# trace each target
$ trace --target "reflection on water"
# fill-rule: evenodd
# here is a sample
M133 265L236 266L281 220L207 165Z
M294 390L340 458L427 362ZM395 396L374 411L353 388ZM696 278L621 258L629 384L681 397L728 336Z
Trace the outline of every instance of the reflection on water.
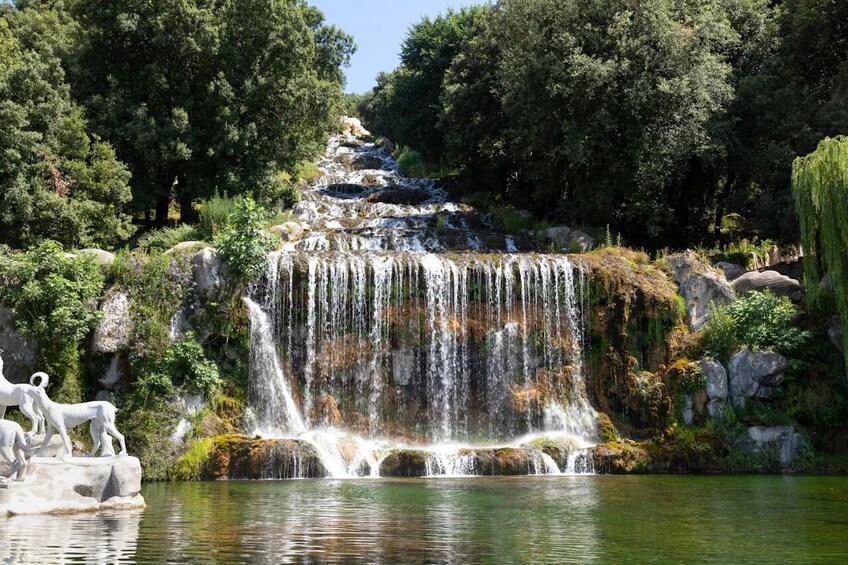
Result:
M595 477L535 477L464 479L254 482L144 485L149 508L143 512L56 517L19 517L0 520L0 562L22 563L213 562L285 563L366 562L374 563L515 562L527 563L688 562L848 562L848 478L744 477Z
M68 562L97 564L134 562L136 553L142 511L122 512L107 512L96 514L85 514L72 517L66 516L20 516L8 519L0 518L0 563L47 563Z

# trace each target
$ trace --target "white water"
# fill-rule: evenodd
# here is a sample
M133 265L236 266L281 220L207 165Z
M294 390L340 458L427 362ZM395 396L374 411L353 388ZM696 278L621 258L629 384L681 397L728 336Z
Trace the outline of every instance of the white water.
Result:
M579 299L583 276L566 255L517 252L526 243L516 236L498 233L468 206L447 201L446 193L427 180L400 178L395 161L371 144L348 148L339 137L330 140L325 158L318 163L324 173L293 211L293 217L307 228L304 237L271 255L265 279L254 287L248 300L251 323L250 405L256 433L265 437L297 438L312 444L332 477L378 475L380 463L393 447L412 447L425 451L428 476L461 476L475 474L473 450L483 445L521 447L521 435L571 437L578 446L561 465L545 452L528 448L530 474L590 473L584 448L594 443L596 414L587 398L583 376L582 331ZM376 168L354 170L349 163L357 161Z

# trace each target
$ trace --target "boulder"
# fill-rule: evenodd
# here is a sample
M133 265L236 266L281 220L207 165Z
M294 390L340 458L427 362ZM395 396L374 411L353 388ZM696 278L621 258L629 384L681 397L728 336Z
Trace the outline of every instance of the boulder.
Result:
M743 439L741 446L743 450L754 453L769 449L776 451L781 465L788 467L792 464L804 443L803 437L790 426L770 427L758 426L748 428L748 437Z
M729 395L734 406L743 406L747 397L761 398L770 398L774 393L776 387L783 383L786 366L786 358L776 353L768 351L753 352L746 348L733 356L728 365Z
M725 262L719 262L714 265L723 271L725 277L728 281L732 281L742 276L746 272L745 268L739 265L733 263Z
M89 458L85 457L64 458L56 457L35 457L31 459L32 472L25 482L9 484L6 488L0 489L0 516L27 514L68 514L113 509L131 509L144 508L145 504L141 493L141 466L138 458L126 456Z
M323 478L327 476L327 472L316 449L310 444L302 440L280 439L270 440L233 435L215 438L209 452L209 457L200 470L201 476L196 478L208 480L274 480L298 478Z
M366 199L367 202L376 203L382 203L400 205L420 205L433 198L432 194L423 191L409 190L401 190L380 190L369 195Z
M542 237L551 241L559 251L573 251L576 249L582 252L590 251L595 245L594 239L586 233L579 230L574 230L567 226L553 226L536 233L536 237Z
M844 330L840 320L838 318L834 318L828 331L828 337L833 344L839 349L840 353L845 354L844 343Z
M132 326L130 314L130 301L127 293L114 288L107 293L100 306L101 318L94 332L92 342L92 350L97 353L115 353L128 347Z
M88 255L93 256L98 263L102 266L110 266L116 261L116 257L113 253L100 249L91 248L78 251L78 254L83 255Z
M384 458L380 464L379 472L381 477L408 478L422 477L427 475L427 461L430 456L428 452L419 450L405 449L396 449Z
M734 293L732 288L725 278L710 267L693 251L686 252L669 256L666 261L674 279L679 286L679 293L684 298L688 314L688 321L690 329L694 331L698 330L704 326L708 320L712 303L727 304L734 300Z
M801 292L801 284L798 280L790 278L772 270L767 270L760 272L754 271L746 273L733 281L732 285L735 291L739 294L744 294L748 292L768 290L779 296L787 296L794 299L798 298Z
M220 292L224 286L225 280L224 281L225 268L217 254L216 250L211 247L207 247L198 252L193 259L193 277L198 297L203 301L215 298Z
M353 117L345 116L341 118L342 133L355 137L367 137L372 136L370 132L364 128L360 120Z
M586 253L595 247L595 239L583 232L575 229L569 236L569 242L567 247L570 251L575 244L579 246L580 251Z
M707 359L700 362L700 366L706 381L705 387L707 398L706 410L709 415L715 417L720 415L728 395L728 379L727 372L722 364L714 360Z
M36 361L37 345L35 341L22 335L16 328L13 321L14 312L10 309L0 305L0 355L3 361L3 373L8 380L17 383L27 380Z
M305 231L303 225L298 222L284 222L286 223L274 226L268 229L270 232L280 237L282 242L297 241L301 239Z
M179 253L194 253L206 246L207 244L201 241L184 241L186 242L181 242L173 246L164 252L164 254L169 255Z
M381 157L373 153L362 153L354 157L351 163L351 167L355 170L380 170L385 166Z

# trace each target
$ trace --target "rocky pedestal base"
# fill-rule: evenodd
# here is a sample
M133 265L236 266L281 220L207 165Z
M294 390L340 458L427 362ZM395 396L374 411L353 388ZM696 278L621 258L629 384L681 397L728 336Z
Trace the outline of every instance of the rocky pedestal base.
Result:
M0 486L0 517L29 514L68 514L118 509L138 509L146 506L141 492L141 465L136 457L116 456L114 457L92 458L79 457L69 458L35 457L31 459L29 477L23 482L10 482Z

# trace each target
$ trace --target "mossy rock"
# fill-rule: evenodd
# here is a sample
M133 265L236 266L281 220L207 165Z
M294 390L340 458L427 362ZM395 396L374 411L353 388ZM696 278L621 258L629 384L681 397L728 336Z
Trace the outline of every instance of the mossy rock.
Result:
M427 475L426 460L431 455L427 452L418 450L398 449L392 451L382 462L380 466L380 477L406 478L422 477Z

